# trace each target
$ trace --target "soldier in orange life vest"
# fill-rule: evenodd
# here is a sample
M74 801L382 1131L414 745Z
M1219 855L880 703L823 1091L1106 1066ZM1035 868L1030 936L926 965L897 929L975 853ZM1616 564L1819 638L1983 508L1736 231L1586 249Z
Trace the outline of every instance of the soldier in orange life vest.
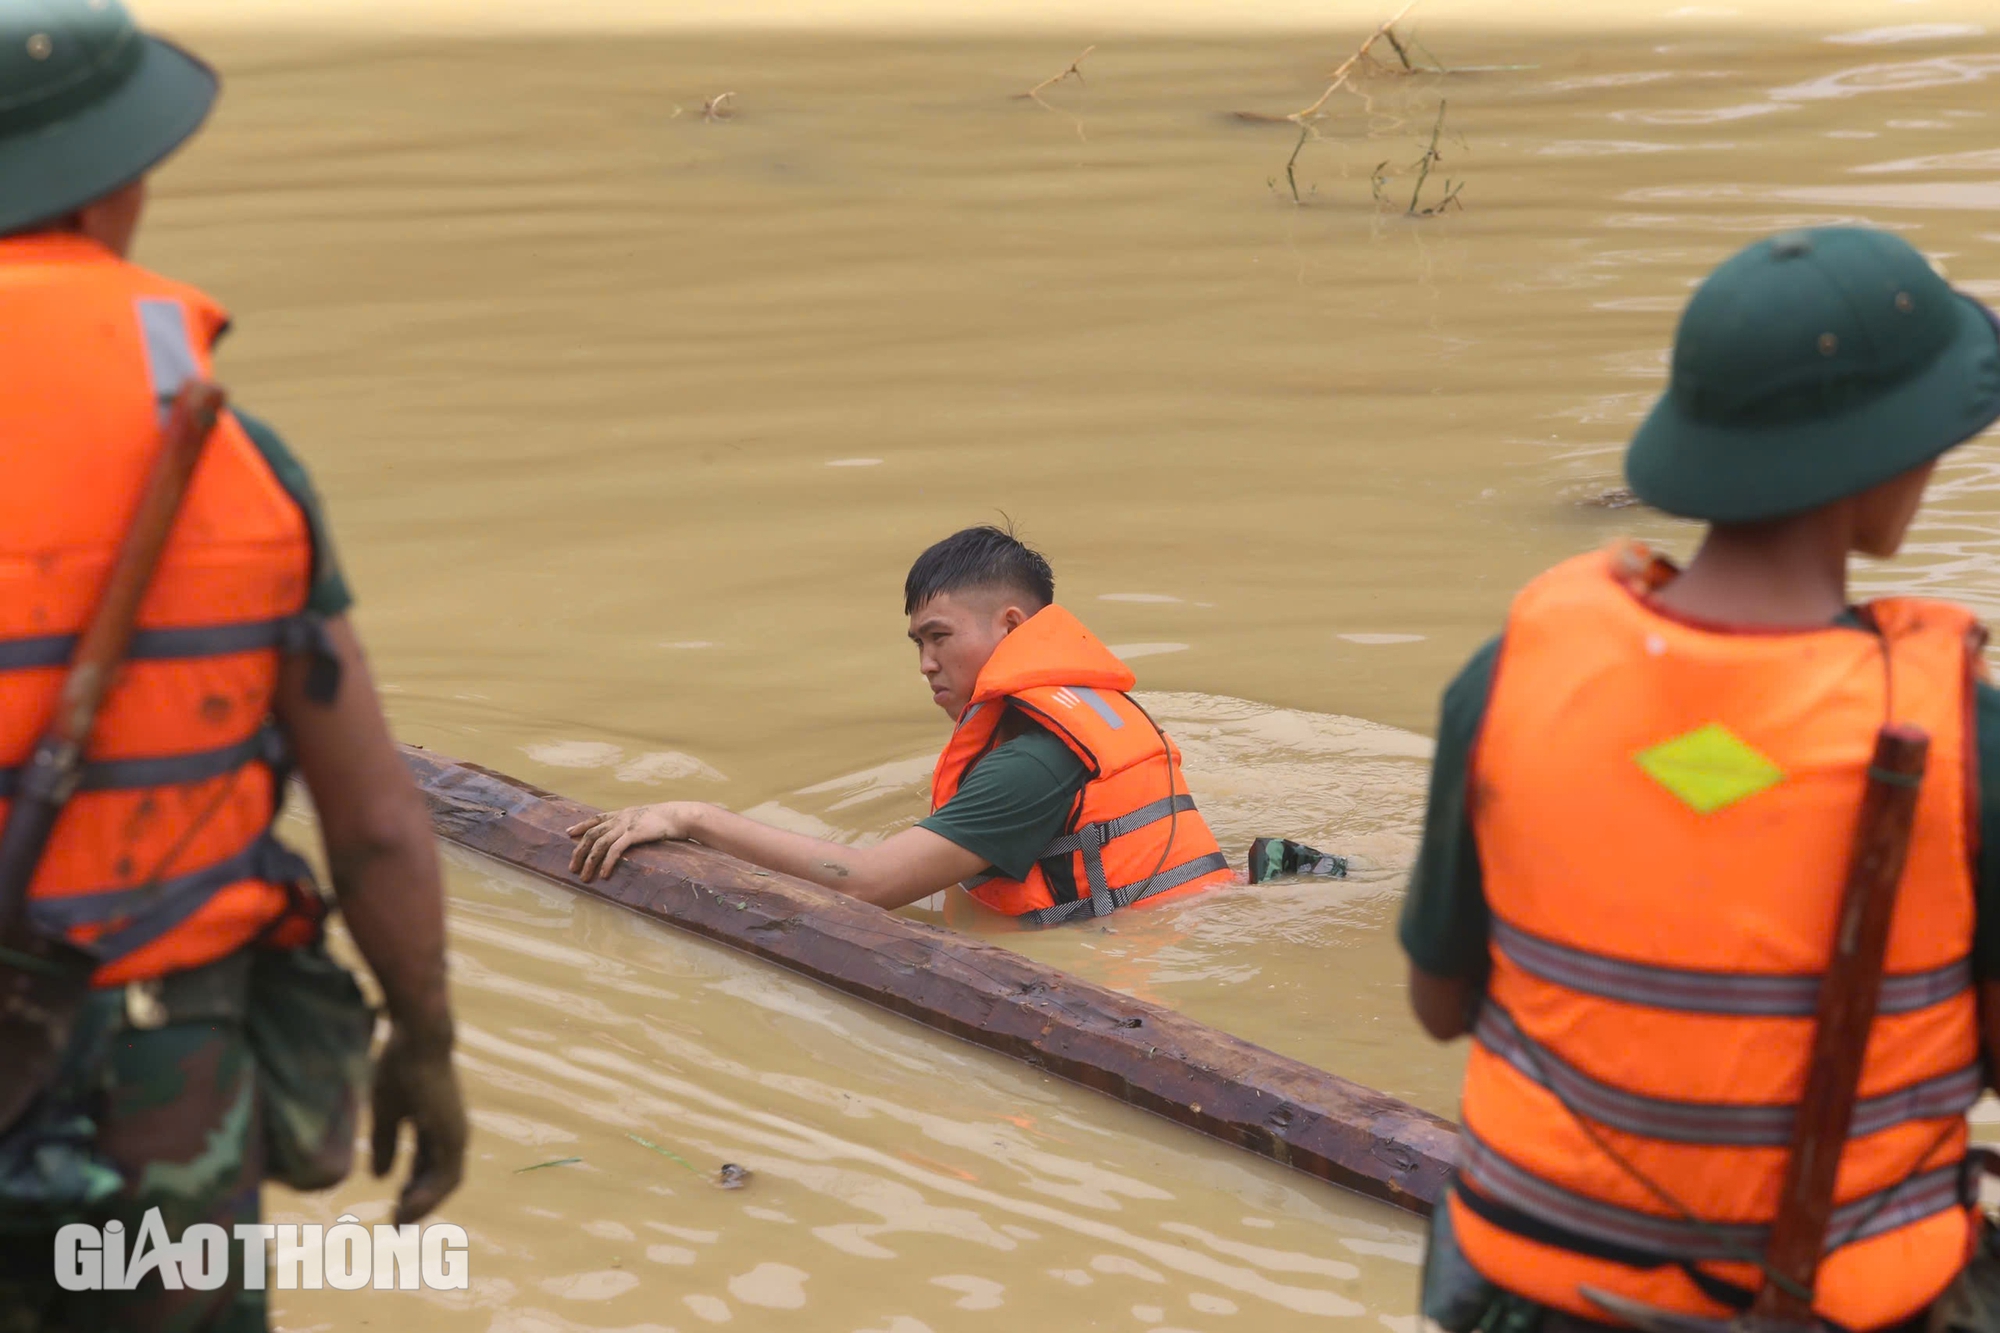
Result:
M898 909L961 882L980 905L1037 927L1088 918L1233 881L1232 873L1187 789L1178 751L1130 696L1134 674L1053 599L1053 578L1046 560L1006 532L985 526L962 531L928 549L911 569L904 593L911 635L934 700L957 724L934 772L930 817L872 847L854 848L780 830L703 803L673 802L607 813L570 830L579 840L571 868L587 880L606 872L631 844L661 839L692 839L767 868L793 874L885 908Z
M90 953L96 968L67 1069L0 1142L0 1328L263 1329L264 1292L246 1289L240 1249L215 1290L162 1282L157 1267L135 1291L69 1291L61 1281L58 1220L120 1221L135 1244L154 1208L174 1242L191 1226L256 1224L263 1179L322 1189L346 1173L367 1080L372 1013L321 942L326 908L305 866L272 832L294 768L311 792L339 906L385 997L391 1034L372 1071L375 1172L391 1168L403 1121L416 1128L415 1164L394 1216L409 1221L431 1211L459 1183L467 1128L452 1067L440 879L426 812L390 740L347 609L351 602L303 470L266 425L226 414L209 444L141 611L129 657L98 721L79 790L59 819L27 898L31 925ZM0 816L29 748L50 717L63 672L157 452L164 407L190 379L210 376L210 352L229 319L209 296L127 261L145 201L145 174L199 128L217 93L215 73L184 51L138 31L118 0L37 0L0 7L0 372Z
M1668 390L1636 436L1625 461L1633 490L1654 507L1711 525L1685 571L1634 543L1564 562L1516 597L1501 639L1481 650L1445 695L1426 830L1401 924L1417 1017L1440 1041L1470 1033L1459 1179L1435 1218L1423 1308L1446 1329L1569 1327L1615 1321L1595 1293L1680 1315L1723 1320L1748 1309L1766 1280L1764 1266L1874 736L1885 720L1920 725L1933 740L1813 1308L1832 1329L1916 1329L1972 1262L1993 1263L1967 1160L1967 1111L1990 1078L2000 1004L2000 695L1983 680L1981 629L1962 607L1904 596L1849 605L1847 557L1896 554L1939 456L2000 418L2000 343L1993 316L1895 236L1832 227L1760 241L1723 264L1690 300L1677 334Z

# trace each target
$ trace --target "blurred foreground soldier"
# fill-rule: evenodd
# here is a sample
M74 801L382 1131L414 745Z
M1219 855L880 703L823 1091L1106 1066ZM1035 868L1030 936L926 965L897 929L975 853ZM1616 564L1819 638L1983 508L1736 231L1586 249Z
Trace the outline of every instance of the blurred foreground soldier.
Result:
M704 803L671 802L607 813L568 830L580 839L571 867L587 880L610 870L629 845L664 839L692 839L765 868L795 875L884 908L901 908L961 882L977 903L1028 926L1053 925L1233 882L1234 877L1188 790L1177 750L1129 694L1136 676L1067 611L1054 603L1053 574L1045 558L1000 528L978 527L956 533L923 552L905 580L909 632L934 702L956 723L934 773L931 816L872 847L852 847L785 831Z
M262 1330L265 1293L244 1290L243 1249L232 1241L228 1279L219 1290L167 1289L155 1274L134 1292L69 1292L56 1283L54 1231L65 1222L120 1223L135 1247L148 1209L158 1208L170 1240L194 1223L255 1223L263 1179L321 1189L347 1174L374 1022L353 980L322 948L325 907L303 862L271 834L292 765L302 773L315 804L340 906L385 995L392 1033L373 1070L375 1171L389 1170L404 1120L416 1128L415 1166L395 1212L399 1222L425 1215L459 1182L466 1124L452 1070L440 883L427 817L392 746L346 611L351 603L304 472L271 431L247 416L224 416L210 441L143 607L133 645L98 722L80 789L62 812L28 895L28 925L86 950L96 970L63 1067L23 1114L0 1129L0 1329ZM117 0L0 0L0 541L0 760L2 797L55 706L57 688L158 449L164 407L189 379L204 378L227 315L204 294L127 263L149 171L198 128L216 95L215 74L173 45L139 34ZM0 1079L19 1072L0 1030Z
M1678 330L1668 391L1629 447L1627 476L1642 501L1710 526L1685 571L1633 543L1565 562L1516 597L1502 638L1482 649L1445 694L1427 826L1401 926L1417 1017L1440 1041L1470 1032L1461 1173L1433 1227L1424 1309L1448 1329L1562 1329L1648 1309L1720 1321L1785 1298L1766 1247L1794 1214L1779 1207L1865 788L1913 783L1871 769L1871 745L1885 722L1921 727L1931 741L1887 936L1886 964L1839 1167L1814 1288L1794 1291L1832 1329L1913 1328L1996 1277L1967 1146L1966 1112L1980 1093L2000 1007L2000 695L1982 679L1983 632L1964 608L1910 597L1849 605L1848 556L1891 557L1902 544L1939 456L2000 418L2000 341L1990 312L1952 289L1903 240L1875 231L1827 228L1763 240L1724 263L1692 298ZM1989 1284L1981 1328L2000 1316Z

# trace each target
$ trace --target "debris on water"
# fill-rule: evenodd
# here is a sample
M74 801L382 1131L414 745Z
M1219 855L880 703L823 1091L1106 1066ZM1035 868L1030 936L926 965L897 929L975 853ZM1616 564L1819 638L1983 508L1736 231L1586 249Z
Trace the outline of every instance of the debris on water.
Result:
M749 1169L733 1163L725 1163L719 1169L715 1182L718 1187L724 1189L741 1189L749 1184L752 1174Z
M1616 510L1638 506L1641 502L1630 488L1619 486L1593 492L1581 497L1578 503L1586 507Z
M1299 842L1275 837L1260 837L1252 841L1248 861L1248 882L1254 885L1288 877L1346 879L1349 867L1348 858L1325 853Z
M518 1174L553 1167L557 1167L580 1163L584 1159L576 1156L570 1156L546 1161L515 1169L514 1173Z

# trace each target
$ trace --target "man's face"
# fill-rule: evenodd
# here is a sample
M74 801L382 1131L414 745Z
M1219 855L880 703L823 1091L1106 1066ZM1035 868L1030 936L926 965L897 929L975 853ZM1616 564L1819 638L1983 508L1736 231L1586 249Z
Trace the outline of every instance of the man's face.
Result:
M1017 597L1004 592L975 590L938 594L911 614L908 637L918 646L920 670L931 690L934 702L956 721L968 704L981 671L1004 637L1028 618Z

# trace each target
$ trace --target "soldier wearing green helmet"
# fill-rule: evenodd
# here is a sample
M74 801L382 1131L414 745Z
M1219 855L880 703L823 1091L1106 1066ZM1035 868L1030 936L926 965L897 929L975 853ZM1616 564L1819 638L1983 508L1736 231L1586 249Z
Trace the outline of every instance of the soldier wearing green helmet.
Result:
M374 1173L392 1169L403 1124L414 1128L414 1161L393 1213L398 1223L427 1215L460 1183L468 1129L452 1063L453 1027L445 980L443 890L427 813L392 742L347 611L352 602L306 472L269 427L240 411L224 414L203 458L173 538L88 755L150 756L136 764L103 763L62 813L25 905L26 927L90 953L96 970L60 1067L0 1134L0 1329L262 1330L267 1324L264 1283L235 1239L220 1287L165 1281L157 1267L133 1290L91 1290L65 1277L55 1234L63 1225L121 1226L135 1243L154 1209L172 1242L193 1226L255 1226L264 1179L319 1190L347 1174L363 1099L371 1100ZM0 0L0 434L0 733L19 739L39 732L79 624L50 619L49 607L78 604L80 561L105 564L150 462L165 404L206 370L227 315L200 291L137 267L128 257L146 205L145 177L201 127L219 92L216 73L182 48L140 31L119 0ZM330 903L270 828L294 768L310 790L333 883ZM336 903L378 983L389 1024L386 1043L370 1062L375 1017L351 975L325 952L323 921ZM198 754L146 747L206 727L244 738ZM21 1077L8 1052L13 1010L0 1021L0 1072ZM280 612L258 620L241 609L259 596ZM189 864L190 849L215 844L219 860ZM23 966L23 953L0 948L0 969ZM144 703L117 702L143 677Z
M1400 926L1416 1016L1439 1041L1470 1035L1459 1178L1435 1214L1423 1312L1446 1329L1743 1328L1801 1301L1826 1328L1992 1328L2000 1251L1980 1214L1965 1115L2000 1060L2000 692L1985 681L1984 633L1964 608L1913 597L1849 603L1849 556L1892 557L1903 544L1940 456L2000 420L2000 324L1899 237L1867 228L1822 228L1763 239L1721 264L1689 301L1676 335L1667 390L1631 441L1625 468L1639 500L1708 527L1685 570L1633 543L1563 563L1521 591L1506 624L1444 692L1427 821ZM1906 863L1878 878L1893 897L1884 968L1858 1082L1812 1105L1856 1094L1813 1278L1780 1268L1774 1238L1800 1216L1787 1166L1815 1155L1792 1139L1815 1067L1821 977L1837 975L1834 921L1871 862L1858 855L1861 813L1892 787L1914 793ZM1875 765L1876 740L1927 734L1929 763L1919 779Z

